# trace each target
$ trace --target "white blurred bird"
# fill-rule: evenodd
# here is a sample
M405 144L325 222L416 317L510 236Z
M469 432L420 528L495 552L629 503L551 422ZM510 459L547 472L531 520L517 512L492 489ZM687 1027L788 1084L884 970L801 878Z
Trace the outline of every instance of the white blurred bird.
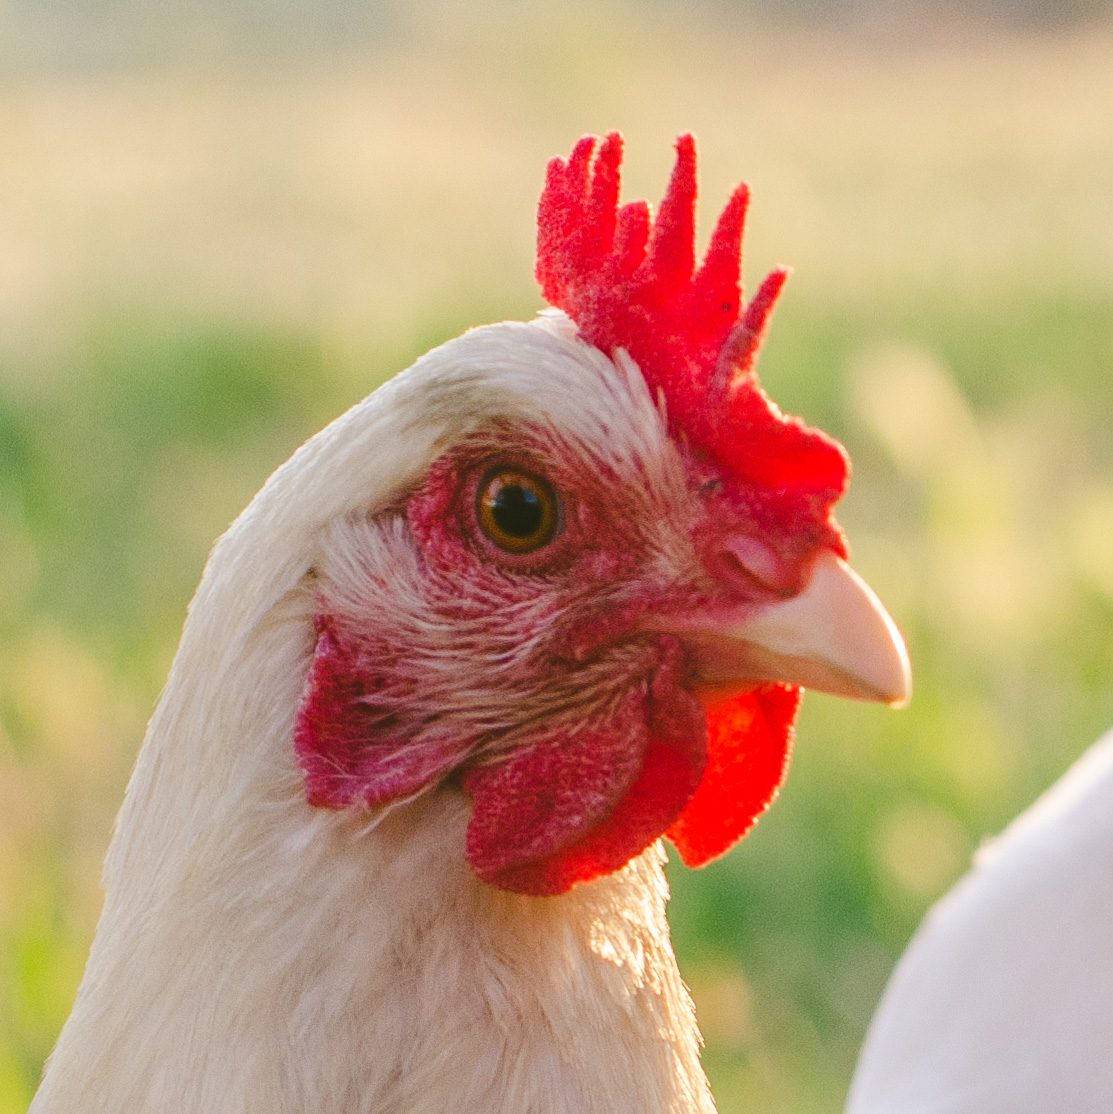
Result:
M1111 1114L1113 1110L1113 731L1092 747L1065 775L1001 835L978 853L973 869L928 915L897 967L870 1028L851 1087L846 1114Z

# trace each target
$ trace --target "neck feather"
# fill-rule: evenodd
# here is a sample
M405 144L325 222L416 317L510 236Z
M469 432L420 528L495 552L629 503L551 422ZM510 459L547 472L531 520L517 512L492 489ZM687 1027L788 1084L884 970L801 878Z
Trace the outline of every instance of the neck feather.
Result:
M366 815L315 810L306 804L291 745L292 718L308 659L310 593L299 588L277 607L218 686L207 688L203 672L175 668L135 772L108 862L106 905L77 1001L30 1114L106 1114L178 1111L211 1114L370 1114L457 1111L461 1114L709 1114L714 1110L698 1060L698 1031L669 943L661 850L654 847L622 871L556 899L507 894L477 881L464 862L467 799L450 785L398 809L371 827ZM209 770L181 769L184 754Z

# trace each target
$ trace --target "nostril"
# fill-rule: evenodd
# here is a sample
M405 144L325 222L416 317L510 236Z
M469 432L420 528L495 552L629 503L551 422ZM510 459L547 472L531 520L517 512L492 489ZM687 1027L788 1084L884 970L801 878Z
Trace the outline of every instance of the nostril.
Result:
M717 542L711 553L709 563L712 574L723 581L728 589L752 597L756 590L762 594L772 592L780 596L792 594L796 586L792 571L787 563L766 544L748 535L732 535Z

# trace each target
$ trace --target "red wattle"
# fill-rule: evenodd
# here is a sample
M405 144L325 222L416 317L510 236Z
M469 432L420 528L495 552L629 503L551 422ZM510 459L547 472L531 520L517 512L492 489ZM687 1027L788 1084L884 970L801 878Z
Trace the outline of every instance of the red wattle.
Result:
M463 781L475 804L467 841L467 859L480 878L500 888L534 896L552 896L620 868L647 848L679 816L703 777L706 760L704 716L696 700L673 683L670 670L661 670L648 695L631 695L611 718L569 738L551 738L530 747L505 763L469 770Z
M701 866L737 843L774 799L786 773L800 689L773 684L705 709L678 683L674 662L661 664L647 691L637 688L606 713L560 733L540 734L501 762L463 767L461 781L474 803L467 836L467 859L480 878L503 889L538 896L556 895L622 867L664 833L688 866ZM330 808L380 804L406 797L444 779L468 760L466 744L402 731L384 702L378 649L336 633L327 617L318 618L318 640L296 724L294 741L310 804Z
M517 866L509 866L488 875L472 860L472 864L481 878L503 889L535 896L555 896L565 892L577 883L590 881L621 868L658 839L672 816L682 809L698 779L689 757L669 744L653 742L647 747L644 765L638 779L606 820L591 830L579 841L544 858Z
M801 695L799 687L779 685L764 686L707 708L708 763L704 777L684 811L665 833L688 867L699 867L719 856L741 839L775 798L787 772L792 743L794 722Z

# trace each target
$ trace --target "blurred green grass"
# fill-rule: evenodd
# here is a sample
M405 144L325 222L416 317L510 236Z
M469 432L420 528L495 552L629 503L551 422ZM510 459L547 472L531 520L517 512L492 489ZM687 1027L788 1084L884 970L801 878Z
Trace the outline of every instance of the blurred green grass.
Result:
M124 785L210 543L303 437L431 345L483 320L529 316L539 303L530 283L532 211L545 160L583 132L621 125L630 141L627 196L660 196L675 132L691 126L702 138L704 225L736 174L754 182L748 277L783 258L798 265L762 358L762 378L780 404L839 435L855 457L854 484L841 512L857 561L909 636L917 676L914 704L901 714L808 696L787 791L742 847L701 873L672 870L675 942L708 1038L706 1061L723 1113L837 1111L864 1027L893 961L925 909L962 870L973 848L1026 804L1113 720L1113 224L1113 138L1102 107L1113 102L1113 36L1105 27L1031 35L963 31L921 44L860 42L805 27L769 29L666 8L643 20L632 7L532 4L511 18L432 16L388 50L315 63L44 78L0 87L0 665L0 1114L23 1110L73 995L100 904L99 866Z

